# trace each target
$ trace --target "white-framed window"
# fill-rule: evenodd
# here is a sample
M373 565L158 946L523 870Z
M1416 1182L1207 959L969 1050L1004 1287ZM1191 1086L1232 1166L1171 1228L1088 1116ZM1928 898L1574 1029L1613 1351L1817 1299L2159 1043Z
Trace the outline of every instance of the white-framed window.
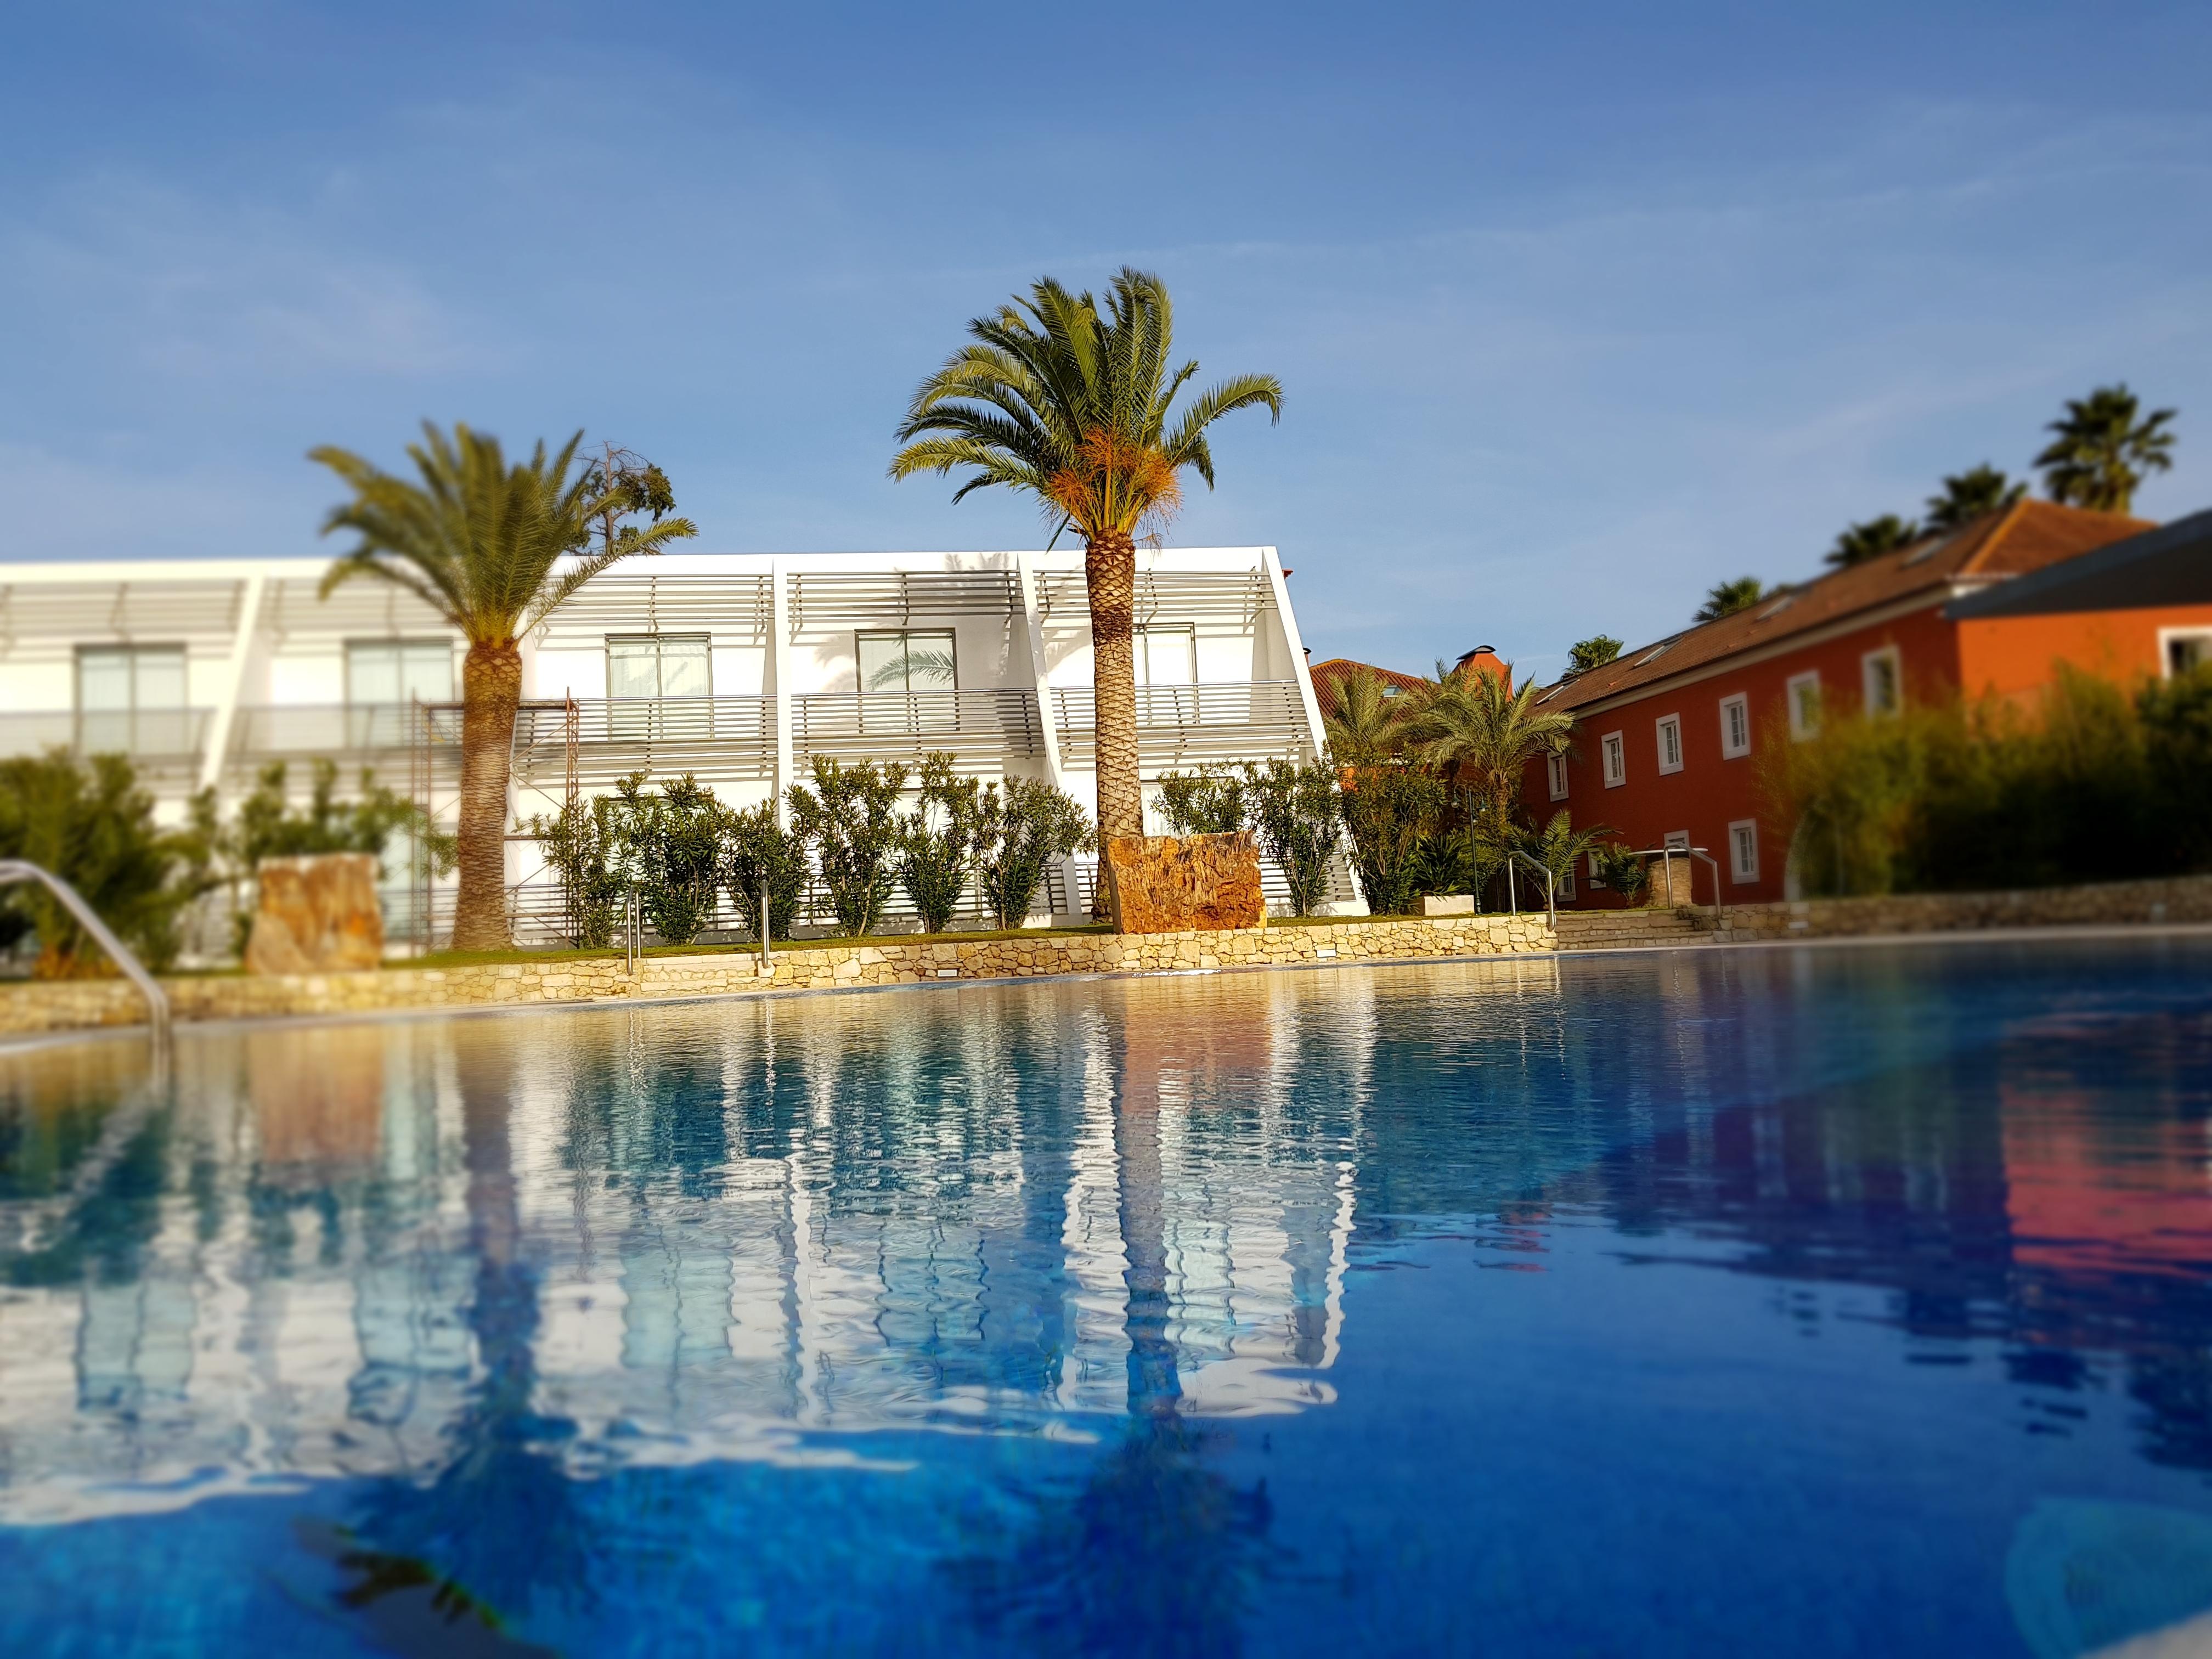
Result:
M1675 714L1658 718L1656 723L1656 734L1658 769L1662 775L1682 771L1684 763L1680 717Z
M1689 832L1686 830L1676 830L1665 832L1662 844L1668 850L1687 852L1692 845Z
M1577 897L1577 878L1575 867L1571 860L1558 877L1554 895L1557 899L1571 901Z
M1739 884L1755 883L1759 878L1758 828L1756 819L1731 821L1728 827L1731 879Z
M1587 875L1590 886L1595 890L1603 890L1607 884L1603 878L1601 854L1595 852L1587 854Z
M75 655L78 744L86 753L183 754L194 746L188 707L185 649L181 644L79 647Z
M1892 714L1897 713L1902 706L1901 658L1897 647L1892 645L1863 653L1862 663L1863 707L1868 714Z
M2189 673L2212 662L2212 629L2163 628L2159 630L2160 670L2162 677L2169 678Z
M1144 625L1134 629L1134 682L1140 686L1186 686L1196 684L1194 629L1188 625L1175 626Z
M1744 757L1749 754L1751 747L1751 731L1747 695L1740 693L1723 699L1719 705L1723 757L1729 759Z
M860 690L864 693L902 693L957 690L956 636L951 629L861 632L855 635Z
M344 644L346 702L356 708L410 704L418 699L424 703L446 703L454 700L453 645L444 640L349 640Z
M605 635L608 695L616 699L707 697L712 695L710 641L706 634L650 634Z
M1567 757L1563 754L1555 754L1547 756L1547 763L1549 799L1553 801L1565 800L1570 793L1567 772Z
M1791 677L1786 681L1786 699L1790 732L1793 739L1802 740L1816 735L1820 730L1821 710L1821 688L1818 671L1808 671Z
M1615 732L1601 737L1600 745L1604 783L1607 787L1620 787L1626 781L1625 751L1625 733Z

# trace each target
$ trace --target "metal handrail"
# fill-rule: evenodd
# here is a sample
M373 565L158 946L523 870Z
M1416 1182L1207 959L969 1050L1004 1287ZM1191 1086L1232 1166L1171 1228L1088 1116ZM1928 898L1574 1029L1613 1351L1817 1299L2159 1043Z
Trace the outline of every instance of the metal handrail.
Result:
M1508 877L1510 909L1514 915L1518 915L1517 893L1513 874L1513 863L1517 860L1542 874L1546 883L1547 909L1551 924L1556 931L1557 923L1555 874L1551 869L1517 848L1508 850L1505 866Z
M1712 905L1715 933L1723 927L1724 915L1719 866L1705 848L1662 848L1638 850L1632 855L1641 857L1660 856L1662 860L1662 873L1666 880L1668 902L1672 906L1671 857L1677 854L1702 860L1711 870L1714 892ZM1693 887L1691 904L1695 902Z
M33 880L43 884L112 958L146 999L157 1058L165 1061L171 1042L171 1007L165 992L133 952L119 939L70 884L40 866L26 860L0 860L0 887Z

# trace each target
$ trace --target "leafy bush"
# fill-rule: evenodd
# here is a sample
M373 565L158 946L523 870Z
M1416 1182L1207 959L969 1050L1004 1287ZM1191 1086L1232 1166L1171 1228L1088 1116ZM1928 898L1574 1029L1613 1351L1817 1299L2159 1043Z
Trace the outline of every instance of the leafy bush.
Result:
M985 785L977 801L975 834L975 865L985 902L1000 929L1017 928L1024 923L1048 862L1096 846L1095 834L1081 807L1070 796L1040 780L1012 778Z
M1504 860L1503 850L1475 824L1432 828L1419 837L1407 878L1407 908L1411 908L1411 900L1429 895L1471 894L1480 899Z
M802 837L778 825L774 802L763 802L751 808L729 814L725 819L719 878L756 942L763 939L762 895L766 889L769 926L775 939L788 939L805 896L808 877L805 845Z
M424 837L436 868L451 867L451 837L432 836L419 806L376 781L372 769L361 770L356 798L343 804L337 799L337 766L325 758L314 762L309 801L296 811L289 800L289 765L281 760L264 766L229 826L217 826L213 790L194 799L194 817L214 868L229 890L234 950L242 954L252 920L243 894L264 859L344 853L369 854L380 859L394 836L406 830Z
M794 824L815 853L817 869L842 933L854 938L874 932L894 885L890 863L899 848L900 827L896 809L908 772L902 763L864 762L849 764L817 755L811 761L815 788L793 784L787 793Z
M206 850L190 832L165 832L155 825L152 795L138 787L131 763L118 756L96 756L87 763L58 749L41 757L0 760L0 858L22 859L39 865L71 884L125 943L156 969L171 964L178 952L179 915L210 885ZM0 890L0 915L11 918L15 937L34 934L40 948L33 974L49 979L109 972L100 949L41 886L24 884Z
M725 811L709 789L688 774L663 784L656 795L645 793L641 771L618 784L615 815L639 889L641 911L656 934L665 942L679 945L693 941L712 919L715 905Z
M1377 915L1402 914L1413 908L1417 862L1425 836L1437 826L1444 805L1443 785L1431 774L1408 765L1394 763L1347 769L1339 805L1352 842L1354 862L1370 910Z
M926 757L921 772L921 798L914 812L899 823L898 879L918 912L925 933L941 933L949 924L968 888L974 852L980 784L975 778L956 779L951 755L939 750Z
M617 800L602 797L568 803L553 817L533 817L526 827L538 838L546 866L554 872L562 889L565 937L576 948L604 948L613 941L622 901L630 884L627 858L629 846Z
M1648 890L1650 878L1648 864L1624 842L1607 844L1598 854L1599 878L1632 908L1640 902Z
M1234 833L1249 828L1250 822L1249 784L1252 769L1249 764L1214 763L1205 765L1195 774L1170 774L1159 781L1159 807L1171 833L1178 836Z
M1263 769L1248 769L1247 805L1261 849L1281 870L1288 889L1292 915L1311 915L1326 892L1328 859L1338 847L1342 831L1336 769L1328 763L1294 764L1276 757L1267 762Z
M1575 830L1569 810L1563 808L1551 816L1540 830L1525 827L1516 828L1516 849L1550 874L1555 885L1569 879L1577 861L1613 832L1608 825L1595 825L1584 830Z

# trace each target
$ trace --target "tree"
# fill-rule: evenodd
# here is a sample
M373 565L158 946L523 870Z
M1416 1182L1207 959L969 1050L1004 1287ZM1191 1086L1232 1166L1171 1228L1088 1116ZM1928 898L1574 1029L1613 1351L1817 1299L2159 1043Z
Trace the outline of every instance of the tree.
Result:
M623 557L657 552L669 541L697 533L689 520L662 517L644 528L618 521L637 510L637 486L588 465L571 477L580 433L550 459L541 442L528 462L509 466L496 440L457 422L450 437L426 421L422 442L408 447L420 483L387 473L346 450L325 445L309 458L332 469L354 493L326 517L323 533L349 530L361 538L324 576L323 595L355 576L377 576L417 595L469 641L463 676L462 782L458 842L459 883L453 945L460 950L499 949L511 943L503 890L510 748L521 685L520 638L594 576ZM558 571L562 560L586 548L594 528L615 527L604 544Z
M2052 501L2087 509L2120 514L2130 513L2133 495L2148 472L2170 470L2175 434L2163 428L2178 414L2174 409L2159 410L2139 420L2140 400L2123 384L2095 389L2086 399L2068 399L2065 416L2047 425L2056 437L2035 459L2034 465L2043 470L2046 490Z
M864 761L848 763L819 754L811 759L815 789L795 784L787 792L794 828L814 849L817 868L841 932L852 938L873 933L894 886L891 860L898 847L900 826L896 809L908 773L902 763Z
M1570 876L1577 862L1616 831L1603 824L1577 830L1568 810L1562 808L1549 818L1540 830L1516 826L1515 849L1549 872L1555 883Z
M766 937L788 939L805 896L808 878L805 839L779 826L774 803L765 801L726 818L720 877L743 921L757 942ZM763 934L763 895L766 895L768 933Z
M2011 482L2004 472L1985 462L1960 474L1944 477L1942 493L1928 497L1924 529L1932 532L1952 532L1978 519L2014 505L2027 493L2027 483Z
M1615 660L1624 647L1624 641L1607 635L1601 634L1576 643L1571 649L1569 656L1569 672L1575 674L1585 673Z
M1000 930L1022 927L1049 860L1094 847L1095 836L1078 802L1042 780L1011 777L986 784L977 804L975 824L975 866L985 900Z
M1377 673L1363 668L1337 681L1334 708L1324 720L1329 752L1341 763L1352 765L1375 764L1395 751L1399 738L1397 701L1393 690Z
M1436 676L1410 694L1404 728L1409 753L1422 764L1441 770L1449 769L1459 782L1481 797L1489 834L1501 839L1510 821L1526 766L1538 756L1565 752L1571 740L1573 716L1538 707L1539 688L1533 678L1514 690L1510 668L1502 675L1468 670L1453 671L1439 661Z
M1142 835L1133 663L1134 538L1143 527L1164 522L1181 501L1181 472L1192 469L1212 488L1215 475L1206 430L1225 414L1257 404L1279 418L1281 388L1273 375L1234 375L1175 410L1176 396L1198 370L1194 359L1170 370L1173 313L1166 288L1158 276L1125 267L1114 276L1103 303L1046 277L992 315L969 322L971 340L920 386L896 435L902 447L889 467L892 477L971 469L952 499L992 485L1033 494L1055 520L1083 538L1092 643L1099 834L1109 838Z
M1826 562L1835 568L1849 568L1908 546L1922 537L1921 527L1893 514L1851 525L1838 537L1836 543L1826 556Z
M1397 762L1352 769L1340 798L1340 805L1352 845L1354 864L1370 911L1377 915L1403 914L1412 907L1417 861L1425 839L1443 809L1445 791L1431 773Z
M1193 774L1172 773L1160 779L1159 808L1171 831L1177 836L1235 833L1249 827L1250 767L1232 763L1209 763Z
M617 908L629 885L623 861L627 839L615 814L617 800L605 796L569 801L553 817L532 816L526 828L539 842L544 863L555 874L562 890L565 935L572 946L586 949L605 948L614 938Z
M956 778L951 753L935 750L926 757L920 774L921 796L915 811L899 824L898 878L918 914L925 933L940 933L948 927L969 885L974 852L980 783L975 778Z
M1760 579L1747 575L1717 584L1710 589L1705 603L1696 613L1693 620L1698 623L1715 621L1749 608L1764 598L1765 591Z
M615 817L624 847L624 862L637 881L643 917L664 943L685 945L710 924L715 908L726 810L691 773L663 783L656 794L644 793L645 773L641 769L618 783Z
M1339 844L1342 828L1338 800L1338 767L1329 761L1297 764L1276 757L1261 765L1248 763L1208 764L1194 775L1172 774L1160 781L1161 807L1172 829L1179 835L1253 832L1261 851L1280 870L1289 891L1292 915L1309 915L1326 893L1328 860Z

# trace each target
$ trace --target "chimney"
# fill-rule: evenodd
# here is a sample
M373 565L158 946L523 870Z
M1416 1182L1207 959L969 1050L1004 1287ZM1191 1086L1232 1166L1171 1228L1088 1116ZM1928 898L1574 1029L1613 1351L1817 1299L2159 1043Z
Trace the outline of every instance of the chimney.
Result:
M1455 672L1465 672L1470 670L1496 677L1504 677L1507 667L1490 645L1485 644L1477 647L1460 657L1455 664Z

